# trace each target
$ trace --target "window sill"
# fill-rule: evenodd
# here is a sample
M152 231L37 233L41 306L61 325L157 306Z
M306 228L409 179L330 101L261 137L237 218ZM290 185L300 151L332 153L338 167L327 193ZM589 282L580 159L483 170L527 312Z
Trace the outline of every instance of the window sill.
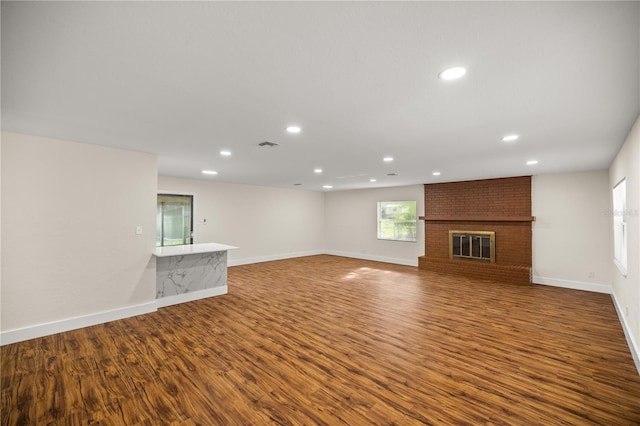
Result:
M618 270L624 278L627 278L627 270L617 259L613 259L615 260L613 261L616 266Z

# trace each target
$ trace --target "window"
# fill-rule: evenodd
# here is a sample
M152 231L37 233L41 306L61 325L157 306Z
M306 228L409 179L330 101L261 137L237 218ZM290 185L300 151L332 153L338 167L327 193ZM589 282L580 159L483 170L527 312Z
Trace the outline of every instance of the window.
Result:
M193 195L158 194L157 199L157 218L156 241L156 246L161 246L184 245L193 243Z
M382 201L377 203L378 215L378 227L377 238L383 240L406 241L416 242L416 236L417 221L416 210L416 201Z
M627 231L626 216L627 212L626 207L626 180L622 179L613 189L613 215L614 237L614 262L622 274L626 276L627 272Z

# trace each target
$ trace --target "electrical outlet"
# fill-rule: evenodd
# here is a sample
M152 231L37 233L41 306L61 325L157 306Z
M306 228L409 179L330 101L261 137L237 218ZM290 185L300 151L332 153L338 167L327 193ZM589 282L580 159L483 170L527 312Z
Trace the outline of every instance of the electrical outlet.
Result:
M628 316L628 307L625 307L625 316Z
M589 279L594 279L595 274L593 274L595 273L591 271L587 273Z

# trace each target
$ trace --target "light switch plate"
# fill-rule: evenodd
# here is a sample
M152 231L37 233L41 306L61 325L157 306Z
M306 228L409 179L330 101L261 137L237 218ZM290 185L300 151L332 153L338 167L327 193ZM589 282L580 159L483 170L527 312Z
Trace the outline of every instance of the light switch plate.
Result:
M142 235L143 231L142 233L142 226L136 226L136 235Z

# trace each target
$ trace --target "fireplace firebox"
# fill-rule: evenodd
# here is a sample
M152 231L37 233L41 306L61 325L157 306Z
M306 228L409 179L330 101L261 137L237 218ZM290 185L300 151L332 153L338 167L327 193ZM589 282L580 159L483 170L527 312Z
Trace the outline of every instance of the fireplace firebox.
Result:
M449 258L454 258L469 259L495 263L495 232L485 231L471 231L449 230Z

